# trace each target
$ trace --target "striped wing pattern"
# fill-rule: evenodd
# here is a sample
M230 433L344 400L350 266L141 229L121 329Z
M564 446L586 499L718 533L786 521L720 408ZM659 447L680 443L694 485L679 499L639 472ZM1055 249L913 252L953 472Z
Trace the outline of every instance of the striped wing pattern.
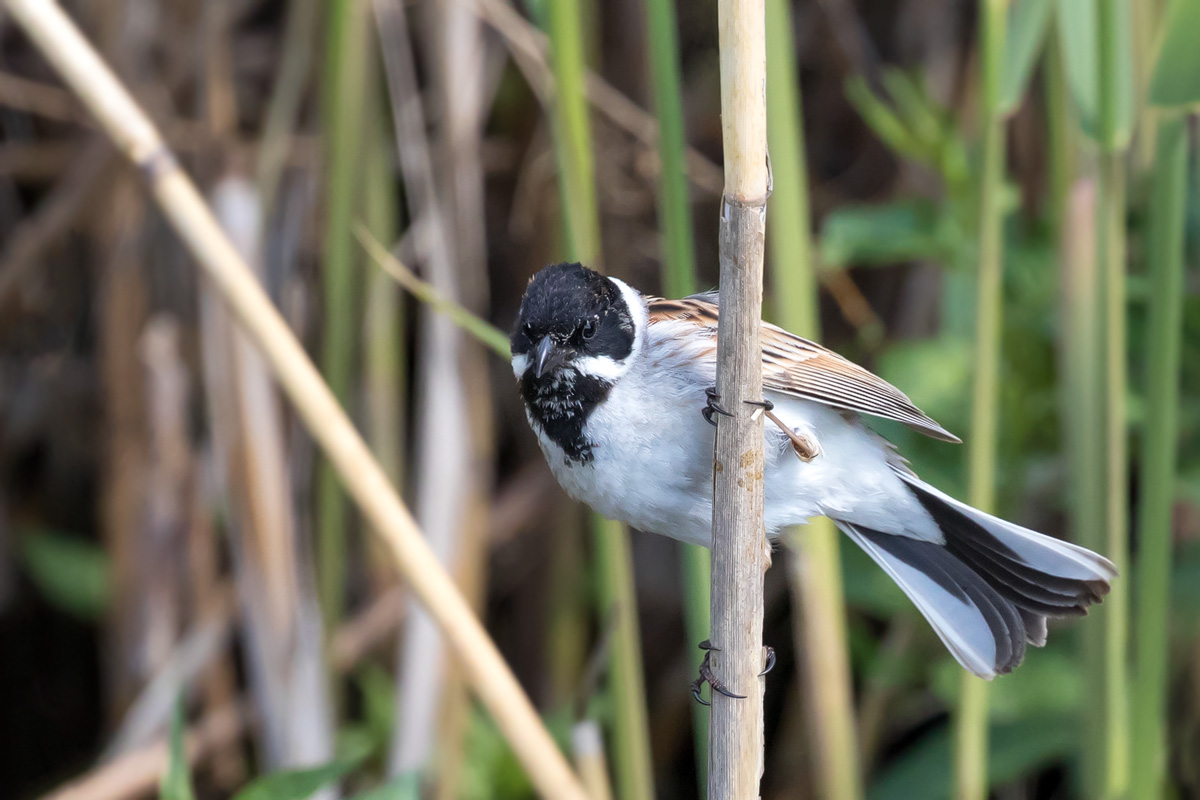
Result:
M915 406L903 392L861 367L822 346L764 322L761 331L764 387L768 389L830 406L901 422L937 439L956 443L961 441ZM715 341L718 316L715 292L676 300L648 297L650 322L687 321L705 329L705 337Z

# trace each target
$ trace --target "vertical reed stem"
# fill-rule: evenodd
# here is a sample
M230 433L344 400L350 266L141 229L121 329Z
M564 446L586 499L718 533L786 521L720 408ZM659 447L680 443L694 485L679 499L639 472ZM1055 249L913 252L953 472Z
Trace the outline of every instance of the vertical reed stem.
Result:
M609 672L614 711L614 738L612 752L617 797L623 800L650 800L654 791L635 589L628 529L593 514L593 528L602 606L601 619L616 618ZM571 257L598 267L601 253L588 103L584 88L584 49L581 22L581 0L557 0L549 4L548 19L556 87L554 110L554 126L559 168L559 178Z
M696 292L694 238L686 168L686 143L681 93L680 57L674 0L646 0L647 34L655 110L659 126L658 150L661 164L658 217L662 230L662 290L667 297L683 297ZM693 645L709 637L711 564L709 550L687 543L680 545L682 559L685 621L689 642ZM701 795L706 793L708 753L709 709L699 703L692 706L698 781ZM694 665L698 669L703 654L692 645Z
M803 640L796 643L804 664L803 690L807 692L814 712L810 722L811 740L818 757L818 795L829 800L853 800L861 795L842 581L839 534L828 519L821 518L790 530L786 537L797 567L789 571L795 602L803 616ZM815 339L820 337L818 294L812 248L808 183L801 109L802 96L797 79L790 6L785 0L766 0L768 137L772 156L774 224L768 234L775 322L800 335Z
M1123 574L1128 562L1128 483L1126 399L1126 293L1125 158L1129 136L1123 131L1117 93L1121 66L1121 27L1130 25L1128 7L1120 0L1097 0L1098 117L1102 150L1099 166L1098 253L1100 261L1100 317L1103 333L1101 367L1104 416L1104 525L1107 555ZM1128 672L1128 581L1116 581L1100 615L1105 620L1104 669L1105 742L1104 761L1106 798L1124 797L1129 785L1130 771Z
M1179 408L1179 375L1181 367L1184 284L1183 258L1187 179L1187 131L1184 117L1176 114L1158 123L1150 217L1148 260L1151 280L1146 347L1147 379L1140 507L1140 545L1137 569L1137 662L1132 709L1132 796L1137 800L1156 800L1165 794L1167 741L1166 730L1169 643L1168 632L1172 526Z
M1103 442L1105 551L1121 573L1126 572L1128 553L1127 441L1125 399L1126 384L1125 343L1125 268L1126 252L1124 208L1125 192L1124 158L1122 153L1104 153L1100 161L1099 206L1098 232L1101 270L1099 315L1102 321L1102 387L1104 431ZM1127 693L1128 601L1126 582L1116 581L1103 607L1104 626L1105 779L1106 797L1121 797L1129 782L1128 699Z
M355 246L352 233L360 152L359 132L365 67L363 40L365 32L364 4L359 0L339 0L328 8L323 104L325 117L327 170L326 177L327 215L323 269L324 327L321 351L322 372L341 405L347 406L354 360L356 321L359 317L356 308ZM330 465L323 459L318 473L318 555L319 595L329 631L334 629L343 612L347 513L346 498Z
M978 237L980 258L977 279L977 310L971 434L968 444L969 480L969 502L983 511L995 510L995 468L997 443L999 375L1001 347L1003 247L1001 194L1004 180L1005 122L1001 109L1007 15L1007 0L988 0L980 16L981 29L984 130ZM987 794L988 704L986 682L965 672L962 679L961 705L956 716L954 796L960 800L983 800Z
M757 797L763 767L762 666L763 576L769 553L763 526L763 418L749 402L762 401L760 328L766 207L770 181L767 161L765 8L762 0L719 0L718 9L725 186L720 222L721 306L718 334L717 389L722 404L733 416L718 416L714 468L712 619L712 662L715 675L744 698L734 699L714 692L710 729L709 797L715 800L750 800Z

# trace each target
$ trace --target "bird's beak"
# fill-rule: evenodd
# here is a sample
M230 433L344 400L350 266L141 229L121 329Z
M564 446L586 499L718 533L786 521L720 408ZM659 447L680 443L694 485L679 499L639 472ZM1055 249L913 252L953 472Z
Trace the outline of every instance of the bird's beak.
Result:
M535 378L539 378L561 366L566 362L568 354L567 350L556 345L550 335L541 339L535 349L534 360L534 368Z

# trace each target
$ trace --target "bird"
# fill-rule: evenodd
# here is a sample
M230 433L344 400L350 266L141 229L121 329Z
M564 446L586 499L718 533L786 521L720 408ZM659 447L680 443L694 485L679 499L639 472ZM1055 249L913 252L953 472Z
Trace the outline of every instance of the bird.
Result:
M905 592L962 668L986 680L1009 672L1022 662L1028 645L1045 645L1048 618L1081 615L1107 593L1118 572L1111 561L1083 547L1030 530L974 508L922 481L888 441L866 424L868 416L897 421L938 440L961 441L918 408L899 389L825 347L765 322L761 324L764 424L765 533L772 540L785 528L825 515ZM575 263L558 263L542 268L528 281L510 337L512 367L528 420L554 476L569 495L604 516L642 530L709 548L712 537L712 476L715 427L725 410L716 394L718 295L711 293L670 300L641 293L625 282Z

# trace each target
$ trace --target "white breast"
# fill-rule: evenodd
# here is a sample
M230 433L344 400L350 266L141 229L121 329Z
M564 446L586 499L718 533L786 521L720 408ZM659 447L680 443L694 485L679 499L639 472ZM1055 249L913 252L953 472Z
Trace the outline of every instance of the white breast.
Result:
M531 421L553 473L570 496L585 503L604 516L627 523L636 528L707 546L711 528L711 482L713 430L700 416L705 402L702 385L671 375L635 366L616 383L607 399L594 410L584 429L592 445L593 460L585 463L574 462Z

